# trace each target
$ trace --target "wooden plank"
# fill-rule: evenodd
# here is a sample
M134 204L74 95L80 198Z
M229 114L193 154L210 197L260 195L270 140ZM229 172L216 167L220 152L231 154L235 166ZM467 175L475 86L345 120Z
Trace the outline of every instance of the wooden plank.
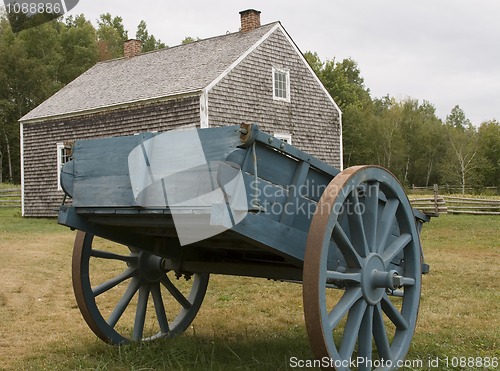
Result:
M496 203L500 203L500 200L491 199L471 198L462 197L452 196L443 196L443 198L449 202L456 202L453 200L472 201L480 201Z
M448 212L448 213L455 214L460 214L479 215L500 215L500 212L492 212L474 211L456 210L449 209Z
M500 209L500 205L498 206L490 206L492 205L486 206L473 206L455 205L450 206L450 207L458 209L469 210L481 210L496 209Z
M4 194L5 193L19 193L21 192L19 188L6 188L8 189L4 189L0 190L0 195Z
M446 201L447 204L459 206L462 205L466 206L469 205L476 205L481 206L479 205L484 205L488 206L489 205L496 206L500 205L500 203L496 203L480 202L476 202L458 201Z

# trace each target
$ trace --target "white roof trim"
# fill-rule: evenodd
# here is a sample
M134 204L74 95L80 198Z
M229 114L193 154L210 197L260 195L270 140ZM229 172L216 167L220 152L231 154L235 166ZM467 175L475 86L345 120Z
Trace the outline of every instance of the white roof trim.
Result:
M277 29L280 28L280 24L277 22L275 26L274 26L263 36L252 46L244 53L224 71L203 90L207 92L210 90L225 77L239 64L261 44Z
M326 89L301 52L295 43L291 38L283 27L279 24L279 28L292 46L314 78L327 97L331 102L337 110L339 114L339 121L340 131L339 136L340 144L339 142L340 148L340 162L339 167L342 172L343 168L343 151L342 120L342 112L340 108Z

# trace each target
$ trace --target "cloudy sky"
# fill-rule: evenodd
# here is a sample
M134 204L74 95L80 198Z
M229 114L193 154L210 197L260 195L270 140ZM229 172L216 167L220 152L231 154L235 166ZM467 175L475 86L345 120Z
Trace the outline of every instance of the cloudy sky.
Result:
M357 61L366 85L374 98L389 94L399 99L410 97L420 101L427 100L435 106L438 116L444 119L457 103L475 125L494 118L500 121L500 0L355 0L250 0L173 1L147 0L81 0L71 13L76 14L82 13L95 24L100 14L108 12L122 17L130 37L134 37L139 21L145 20L151 33L170 46L176 45L187 36L204 38L239 31L239 11L251 8L260 10L262 25L279 20L302 51L316 51L322 59L341 59L350 57Z

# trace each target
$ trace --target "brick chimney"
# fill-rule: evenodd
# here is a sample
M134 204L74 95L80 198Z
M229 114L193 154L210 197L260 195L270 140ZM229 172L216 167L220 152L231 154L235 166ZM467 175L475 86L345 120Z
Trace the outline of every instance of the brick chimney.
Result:
M246 32L251 31L261 26L260 17L261 12L253 9L249 9L240 12L241 18L241 32Z
M142 49L142 42L139 40L135 39L131 39L124 42L124 57L127 58L131 58L136 56L140 54Z

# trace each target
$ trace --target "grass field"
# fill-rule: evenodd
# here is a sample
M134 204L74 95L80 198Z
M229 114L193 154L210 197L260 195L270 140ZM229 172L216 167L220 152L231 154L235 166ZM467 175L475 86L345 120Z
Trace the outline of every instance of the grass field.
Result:
M113 370L291 370L289 358L312 359L303 319L301 285L240 277L212 276L203 306L192 326L180 337L147 344L117 347L106 345L96 338L84 322L76 305L71 286L71 255L74 233L50 220L22 219L16 209L2 209L0 215L0 368L8 370L57 370L80 369ZM469 370L475 367L453 367L453 357L500 357L500 217L444 215L425 226L422 238L427 262L431 267L431 273L424 277L419 321L407 360L423 360L424 369L429 369L428 360L440 357L439 370Z

